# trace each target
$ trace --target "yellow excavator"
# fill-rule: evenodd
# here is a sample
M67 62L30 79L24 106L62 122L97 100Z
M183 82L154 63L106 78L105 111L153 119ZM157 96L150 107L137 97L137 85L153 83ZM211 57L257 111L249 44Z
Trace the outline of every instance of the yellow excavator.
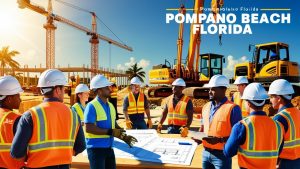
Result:
M234 80L238 76L246 76L250 82L259 82L263 84L267 88L269 87L270 83L279 78L285 79L292 83L295 90L295 95L299 96L300 90L300 83L299 66L297 62L290 61L289 49L289 45L284 43L278 42L273 42L269 43L254 45L249 45L249 51L251 51L251 47L255 46L253 53L253 58L251 62L240 63L235 65L234 72Z
M200 50L201 34L198 29L195 34L192 29L194 24L201 24L199 23L193 23L191 24L189 45L186 63L182 64L183 31L183 23L180 23L177 44L177 57L176 62L172 66L169 61L165 60L165 63L153 67L153 69L149 71L149 84L157 84L162 86L153 87L148 90L148 94L149 98L166 97L172 94L172 89L170 86L176 78L183 78L185 81L188 88L185 93L186 94L195 98L207 98L209 93L202 90L208 90L200 87L209 81L210 77L216 74L222 74L222 70L223 62L225 62L225 58L222 55L210 53L202 54L200 56ZM197 16L203 12L204 0L194 0L194 13ZM223 0L212 0L211 5L215 18L220 8L223 4ZM179 13L185 15L186 9L183 4L179 9ZM200 61L201 63L199 67Z

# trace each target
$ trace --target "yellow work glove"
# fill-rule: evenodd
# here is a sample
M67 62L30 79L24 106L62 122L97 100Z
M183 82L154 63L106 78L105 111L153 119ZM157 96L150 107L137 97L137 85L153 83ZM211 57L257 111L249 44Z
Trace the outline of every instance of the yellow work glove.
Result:
M153 124L151 119L148 119L147 124L147 126L150 130L152 128Z
M132 123L129 119L127 120L126 121L126 129L132 129Z
M181 127L180 130L181 137L187 137L188 135L188 127Z
M156 130L157 130L157 133L161 133L162 127L163 127L161 123L159 123Z
M126 135L126 131L123 129L112 129L112 136L116 137L120 139L121 139Z
M121 140L122 140L127 144L128 144L131 149L133 147L133 143L134 145L137 141L138 142L136 138L130 135L126 135L126 133Z

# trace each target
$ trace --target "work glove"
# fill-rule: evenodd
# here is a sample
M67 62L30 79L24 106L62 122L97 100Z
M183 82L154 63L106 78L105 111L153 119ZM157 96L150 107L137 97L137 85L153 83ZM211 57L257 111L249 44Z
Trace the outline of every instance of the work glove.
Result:
M126 135L126 131L123 129L113 129L112 132L112 136L116 137L117 138L121 139Z
M132 129L132 123L129 119L125 121L126 123L126 129Z
M153 124L151 119L148 119L147 124L147 126L150 130L152 128Z
M121 140L122 140L127 144L128 144L131 149L133 147L133 143L134 144L139 141L134 137L130 135L126 135L126 133Z
M180 130L181 137L187 137L188 135L188 127L181 127Z
M156 130L157 130L157 133L161 133L162 127L163 127L161 123L159 123Z

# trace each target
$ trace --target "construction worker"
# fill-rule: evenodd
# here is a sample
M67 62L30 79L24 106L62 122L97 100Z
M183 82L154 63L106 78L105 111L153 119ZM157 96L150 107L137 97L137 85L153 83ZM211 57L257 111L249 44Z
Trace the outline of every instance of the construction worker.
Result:
M161 119L157 127L157 132L161 133L162 125L167 117L168 117L168 134L181 134L182 137L187 137L188 133L188 129L189 129L193 119L193 105L191 99L187 96L185 96L182 92L186 85L185 81L181 78L177 78L172 84L173 88L173 94L170 98L163 111Z
M270 102L272 103L272 107L277 110L278 108L278 112L273 119L281 123L284 127L285 132L284 137L284 144L283 149L279 157L279 169L294 169L299 168L300 164L300 141L299 143L300 137L300 110L299 110L291 104L292 95L294 92L292 85L287 81L283 79L279 79L272 82L269 88L268 94L270 95Z
M137 140L133 137L125 134L125 130L122 129L116 122L116 115L114 106L107 100L111 94L110 88L111 84L103 75L97 75L91 80L90 87L97 95L96 98L87 104L84 114L84 120L86 128L86 139L88 159L89 159L91 169L116 169L116 164L114 152L112 148L114 139L116 137L122 140L127 143L131 148Z
M112 94L111 92L111 97L109 98L109 102L111 102L115 108L116 112L116 120L120 119L119 118L119 116L117 108L117 99L118 95L117 97L118 88L116 84L116 82L115 78L113 78L110 80L113 84L111 86Z
M73 105L71 109L75 112L77 113L80 118L81 123L84 124L83 122L84 120L84 110L86 106L86 102L88 101L89 95L89 91L90 91L87 85L83 84L79 84L75 89L76 99L77 102Z
M224 150L224 155L227 157L232 157L238 154L238 164L240 168L275 169L277 161L278 156L283 145L283 133L284 131L282 125L268 117L266 113L263 111L263 107L268 96L266 91L263 86L259 83L250 83L246 88L243 94L242 99L246 100L246 108L251 114L233 126L232 131L228 140L225 145Z
M210 80L210 82L204 86L210 88L209 92L209 96L210 102L206 103L203 107L202 112L204 128L204 132L207 136L202 139L204 150L202 156L202 165L203 169L218 168L231 168L232 163L231 159L224 156L223 152L223 148L230 134L232 126L242 119L240 107L235 104L227 99L225 95L227 88L229 85L229 81L227 77L223 75L214 75Z
M241 99L241 98L243 94L244 90L248 84L248 80L247 78L243 76L238 76L240 77L237 77L234 83L236 85L237 85L238 92L235 92L232 97L231 101L240 106L240 108L242 112L242 117L244 118L248 116L249 114L250 113L246 111L245 105L245 101Z
M66 79L63 73L56 69L48 69L42 73L38 81L38 85L44 98L44 102L30 109L23 114L19 120L17 130L11 148L11 157L18 159L27 159L26 168L52 168L69 169L72 161L72 156L82 152L85 148L84 134L77 114L64 104L63 105L64 93L64 87L66 84Z
M4 76L0 78L0 148L1 146L0 155L0 168L2 169L6 168L13 169L19 169L26 165L25 164L24 161L19 161L11 158L9 153L12 141L17 127L18 121L20 119L21 115L14 112L13 113L13 109L19 109L21 101L20 95L19 93L23 92L23 91L17 79L11 76Z
M125 118L126 126L127 129L143 129L152 128L152 121L150 115L150 111L147 97L141 92L140 87L142 83L138 77L132 77L130 84L131 90L128 95L124 98L123 105L123 110ZM148 119L147 121L147 125L144 119L144 113L146 113Z

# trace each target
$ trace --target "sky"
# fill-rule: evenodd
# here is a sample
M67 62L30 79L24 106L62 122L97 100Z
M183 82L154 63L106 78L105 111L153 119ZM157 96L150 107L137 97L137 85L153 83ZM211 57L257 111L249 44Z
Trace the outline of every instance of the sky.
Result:
M109 68L110 59L111 57L111 69L117 69L124 70L136 62L148 73L152 66L164 63L165 58L173 64L177 54L178 23L173 22L166 24L166 13L177 13L177 11L168 11L165 9L174 8L178 8L182 2L188 8L193 8L193 1L189 0L88 0L62 0L97 14L101 21L97 20L98 33L125 44L133 48L133 53L109 44L104 41L100 41L99 48L99 66ZM276 13L291 13L291 24L251 24L252 35L222 35L222 46L219 46L218 35L202 35L200 53L206 53L210 52L224 55L226 60L224 72L230 79L233 75L233 69L235 64L252 59L252 53L248 51L248 45L277 41L286 43L290 45L290 59L299 63L300 44L299 33L300 23L299 18L299 1L289 0L284 1L274 0L267 0L261 1L258 0L224 1L224 8L254 7L259 9L264 8L287 8L291 11L266 11L267 14ZM45 17L28 9L19 9L16 0L0 0L0 49L4 46L10 46L10 49L19 51L20 55L15 58L22 66L26 64L30 67L39 66L45 67L46 58L45 39L45 30L42 25L47 21ZM89 37L85 33L59 22L55 22L57 27L56 31L55 44L56 66L64 67L68 65L75 66L90 65L90 48ZM91 16L89 13L77 10L53 0L53 10L55 14L62 16L79 24L86 27L91 28ZM183 55L183 59L187 56L189 39L190 25L185 23ZM47 0L32 0L31 2L47 8ZM205 1L204 8L210 8L210 1ZM237 11L235 13L238 17L241 12ZM264 13L259 10L259 14Z

